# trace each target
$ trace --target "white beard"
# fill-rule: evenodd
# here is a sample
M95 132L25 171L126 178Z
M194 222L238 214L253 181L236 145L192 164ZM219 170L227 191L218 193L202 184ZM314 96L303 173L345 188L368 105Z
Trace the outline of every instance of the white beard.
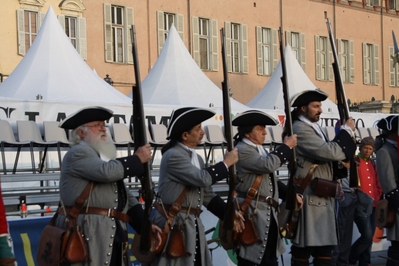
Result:
M84 139L85 142L96 151L99 153L102 160L107 161L112 160L116 158L117 151L116 147L111 138L109 134L104 133L106 132L101 132L95 136L89 129ZM106 136L105 140L102 139L102 136Z

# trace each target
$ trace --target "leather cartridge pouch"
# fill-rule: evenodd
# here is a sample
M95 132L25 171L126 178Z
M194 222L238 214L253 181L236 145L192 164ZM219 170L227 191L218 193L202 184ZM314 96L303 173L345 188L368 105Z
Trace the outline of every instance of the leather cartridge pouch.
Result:
M86 242L84 241L80 227L80 226L76 225L75 226L69 229L70 230L70 234L67 245L66 244L65 254L65 260L72 264L82 262L87 260L88 258L88 254Z
M169 257L174 258L178 258L182 257L186 255L186 251L184 241L184 237L182 229L183 226L179 224L175 224L172 229L170 233L170 236L168 244L166 250L166 255Z
M387 199L382 199L377 203L376 208L375 222L377 227L380 229L387 228L389 228L393 226L395 222L395 217L396 215L395 210L391 205L390 207L389 203Z
M336 195L337 183L336 181L330 181L316 177L312 180L311 184L311 188L313 189L315 195L319 196L320 197L330 197L335 198Z
M259 238L257 230L254 223L254 217L252 216L250 217L246 217L244 224L245 225L245 229L240 233L239 238L241 244L245 246L249 246L259 242L261 242L261 240Z

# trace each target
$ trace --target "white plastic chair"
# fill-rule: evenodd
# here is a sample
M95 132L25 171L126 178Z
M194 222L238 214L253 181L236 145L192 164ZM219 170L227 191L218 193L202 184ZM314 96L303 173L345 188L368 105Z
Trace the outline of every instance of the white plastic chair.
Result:
M224 147L227 143L225 139L224 135L220 126L216 125L209 125L205 126L205 131L207 138L206 144L209 148L208 153L205 154L205 162L207 166L208 164L212 150L214 150L216 146L217 147L221 147L222 153L223 155L224 153Z
M43 121L44 138L45 142L51 142L49 143L56 142L57 144L57 150L60 169L62 164L61 152L61 148L67 148L69 149L71 143L68 140L66 135L66 131L62 128L59 127L59 122L57 121Z
M271 135L272 139L271 148L273 150L277 148L277 147L283 143L282 136L283 131L283 127L281 126L277 126L277 125L275 126L270 126L269 128Z
M114 123L112 124L111 125L110 130L112 134L114 143L117 148L127 148L128 154L129 155L131 155L131 148L133 147L134 143L134 142L130 133L127 125L122 123Z

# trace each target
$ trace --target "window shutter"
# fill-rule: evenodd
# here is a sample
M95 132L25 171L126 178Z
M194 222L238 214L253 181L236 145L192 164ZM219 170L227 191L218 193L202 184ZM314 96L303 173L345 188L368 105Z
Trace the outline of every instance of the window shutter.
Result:
M350 83L354 83L355 79L354 60L355 62L354 49L354 42L352 41L348 41L349 47L349 65L350 69L349 74L349 81Z
M373 69L374 76L374 80L373 84L375 85L379 85L380 78L379 75L379 49L378 45L373 45L373 50L374 54L373 61L374 66Z
M105 61L108 62L112 62L113 60L112 41L112 29L111 10L111 4L105 3L104 4L104 25L105 33L104 31L105 41Z
M87 59L87 47L86 28L86 19L84 18L77 18L77 27L78 45L78 51L82 58L85 60Z
M339 61L340 73L343 73L344 57L344 43L342 39L337 39L336 42L336 46L338 59ZM328 37L327 38L327 42L330 44L327 46L331 47L331 45ZM345 80L346 82L346 77L342 77L344 82ZM333 60L333 56L331 59ZM333 62L332 60L331 63Z
M328 38L325 38L325 40L327 43L326 48L327 46L326 62L327 66L328 76L327 78L329 81L333 81L334 79L334 74L332 65L333 59L333 57L332 48ZM339 69L339 75L341 75L342 71L343 70ZM342 75L341 78L342 80Z
M306 44L305 35L301 33L299 34L300 42L300 60L302 68L303 68L304 72L306 72Z
M248 73L249 71L248 52L248 26L244 24L242 24L241 27L242 36L241 40L242 40L241 44L242 64L242 73Z
M392 57L394 53L394 49L393 46L389 46L389 86L395 86L395 68L393 64L393 60Z
M18 54L21 55L25 55L26 51L25 46L25 38L24 19L24 10L20 9L17 10L17 15L18 33Z
M218 40L218 21L216 20L210 20L211 24L211 28L210 26L211 32L211 57L211 62L210 67L211 65L213 71L218 71L219 69L219 56L218 47L219 49Z
M38 25L39 23L38 28L38 32L40 29L41 25L42 25L46 15L46 13L37 12L39 13L37 13L38 19Z
M200 65L200 59L199 40L199 18L195 16L193 16L192 19L192 55L194 60L199 67Z
M285 38L286 36L286 43L290 45L292 47L291 32L292 31L286 31Z
M126 16L125 14L126 20L126 22L124 26L125 34L125 45L126 49L125 54L126 54L125 59L128 65L129 64L133 64L132 44L131 39L131 29L133 24L134 26L134 9L130 7L126 7L125 10Z
M176 22L175 27L176 27L178 32L180 36L184 43L184 16L181 14L176 14L175 19L176 17Z
M366 63L367 60L366 55L367 44L365 43L362 44L363 50L363 82L364 84L368 84L371 82L368 79Z
M227 64L227 68L228 72L232 72L232 68L231 53L231 23L229 22L225 22L225 42L226 50Z
M157 17L158 35L158 55L160 54L163 46L165 42L164 31L164 12L160 11L157 11Z
M257 74L260 75L264 75L263 64L262 45L262 27L258 26L256 26L256 41L257 45L256 49L257 53Z
M273 64L272 68L273 70L276 68L279 61L278 55L279 53L279 49L278 44L279 46L278 39L278 31L275 29L271 29L272 42L272 46Z
M320 54L319 41L320 37L317 35L315 35L315 51L316 65L315 69L316 71L315 76L316 80L320 80L320 73L321 69L320 62Z
M399 0L395 0L395 10L398 11L399 11Z
M65 33L65 15L59 15L58 18L59 22L61 26Z

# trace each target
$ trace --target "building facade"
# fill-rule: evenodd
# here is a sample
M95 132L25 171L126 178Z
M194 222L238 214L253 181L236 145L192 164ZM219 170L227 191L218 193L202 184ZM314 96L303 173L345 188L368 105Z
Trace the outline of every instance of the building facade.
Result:
M397 64L393 64L394 46L391 32L399 33L399 0L265 0L261 1L233 0L210 1L206 0L114 0L110 2L105 0L1 0L2 8L0 12L0 81L9 75L25 55L37 34L49 6L53 7L61 25L74 46L88 65L102 77L108 75L112 78L114 87L125 94L130 93L135 82L131 49L130 28L135 25L141 77L144 79L155 63L164 43L171 25L175 26L196 63L220 89L223 77L221 55L220 29L224 27L226 32L227 61L231 90L234 98L244 104L250 101L266 84L279 60L279 27L283 29L284 41L289 44L302 68L315 85L330 94L330 99L335 100L335 86L331 64L333 60L325 18L329 18L335 36L341 74L348 98L352 104L372 100L396 101L399 96L399 73Z

